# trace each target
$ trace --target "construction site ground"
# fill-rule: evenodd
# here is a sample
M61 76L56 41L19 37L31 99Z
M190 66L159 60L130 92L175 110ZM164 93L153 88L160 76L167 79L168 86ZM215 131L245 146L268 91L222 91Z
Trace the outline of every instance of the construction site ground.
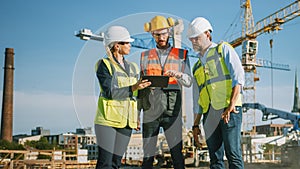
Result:
M271 169L269 168L276 169L299 169L299 166L283 166L279 164L268 164L260 163L250 164L246 163L245 165L245 169ZM189 169L209 169L209 164L202 164L201 166L197 167L195 167L187 165L186 168ZM140 169L141 167L126 166L124 167L122 168L124 169ZM161 169L173 169L171 168L167 168L161 167ZM159 168L158 166L157 169ZM227 166L226 168L228 168Z
M245 163L244 169L280 169L299 169L299 166L295 165L291 166L293 165L288 166L276 163L272 163L268 162L269 163ZM199 167L194 167L192 159L186 159L186 168L189 169L209 169L209 163L207 162L201 162ZM125 166L121 168L124 169L139 169L142 167ZM158 168L165 169L171 169L174 167L169 168L165 167L159 167L157 165L155 169L160 169ZM230 168L227 166L227 162L225 162L226 168Z

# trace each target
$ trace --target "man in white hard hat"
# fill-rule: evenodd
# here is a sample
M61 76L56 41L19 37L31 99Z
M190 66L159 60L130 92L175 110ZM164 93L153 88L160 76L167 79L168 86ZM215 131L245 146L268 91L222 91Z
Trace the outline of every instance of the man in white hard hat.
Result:
M169 44L169 40L174 22L172 18L166 18L163 16L156 16L149 21L151 22L145 23L144 28L146 32L150 32L155 40L156 44L156 48L146 51L141 54L141 76L148 75L165 76L169 76L168 87L164 88L160 87L151 87L144 91L139 93L139 97L142 97L140 107L143 111L143 123L142 127L144 156L143 161L142 168L147 169L152 169L154 158L157 154L156 146L157 144L157 138L160 131L160 127L162 127L170 150L173 166L176 169L184 169L184 158L182 152L182 127L181 104L182 100L181 91L182 86L190 87L192 83L189 66L189 61L187 55L187 50L175 48Z
M126 28L121 26L110 26L104 34L104 45L107 50L107 57L99 60L96 65L96 73L100 87L100 93L98 101L98 107L94 121L97 143L99 148L96 169L115 169L120 168L122 157L126 150L133 128L139 129L138 121L137 104L135 97L137 96L137 90L142 89L150 85L150 82L138 80L139 72L139 68L135 63L126 61L124 56L130 53L132 39Z
M212 34L213 29L209 21L202 17L196 17L190 24L187 32L189 40L192 42L193 48L198 54L199 60L194 64L193 71L194 80L193 85L193 100L194 105L193 109L195 114L193 129L194 138L197 144L200 144L198 137L201 133L199 125L203 114L203 124L205 133L206 141L208 147L210 159L210 168L215 169L221 169L225 168L223 157L224 157L224 151L229 164L229 169L240 169L244 168L242 156L241 145L242 101L242 87L244 83L244 71L239 57L233 47L224 41L218 44L212 42Z

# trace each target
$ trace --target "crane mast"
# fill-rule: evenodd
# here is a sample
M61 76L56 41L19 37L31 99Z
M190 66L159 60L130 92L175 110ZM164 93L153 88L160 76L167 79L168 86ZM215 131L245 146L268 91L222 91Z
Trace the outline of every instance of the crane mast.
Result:
M246 102L251 102L249 103L255 102L255 82L260 79L256 76L256 58L257 46L257 42L253 36L249 36L253 30L254 28L254 19L252 13L251 3L250 0L241 0L241 7L244 8L244 21L242 18L242 33L241 37L237 39L237 40L241 42L242 46L242 64L244 68L245 72L245 83L243 87L244 93L243 97L244 95L243 101ZM255 126L255 110L251 110L253 111L245 113L243 115L244 122L243 123L243 134L246 131L250 130L250 126L251 126L255 127L253 129L254 133L256 131Z
M257 74L257 67L263 67L267 68L285 70L289 71L290 70L288 65L280 64L273 64L272 62L266 61L262 59L257 59L256 56L258 49L258 42L256 41L256 37L264 33L268 33L281 30L281 25L299 16L300 14L300 0L297 0L291 4L262 19L254 24L254 20L252 12L251 1L249 0L241 0L241 7L244 11L242 21L242 29L240 37L233 39L230 43L233 47L237 47L241 45L242 49L242 64L244 68L245 72L245 84L243 88L244 92L244 96L243 101L249 103L255 103L255 99L256 81L260 80ZM255 111L253 112L248 112L245 116L245 122L243 127L244 131L249 129L250 126L253 126L252 130L255 132Z
M242 27L242 37L247 37L245 36L249 34L254 30L252 30L254 27L254 19L252 14L252 10L250 0L246 0L244 3L244 0L241 0L241 7L244 8L245 12L244 13L244 19Z

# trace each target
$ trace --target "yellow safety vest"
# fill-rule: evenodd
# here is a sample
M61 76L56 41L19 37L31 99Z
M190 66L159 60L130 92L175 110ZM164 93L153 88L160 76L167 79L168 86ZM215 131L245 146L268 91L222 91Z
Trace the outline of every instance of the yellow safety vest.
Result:
M128 124L132 128L136 128L137 126L138 115L137 108L137 101L129 97L121 100L108 99L100 95L98 101L98 106L94 123L97 124L114 127L119 128L124 128ZM117 79L116 82L118 84L111 84L113 85L117 85L119 88L131 86L138 81L137 77L138 77L139 70L138 66L134 63L130 63L130 73L129 75L118 65L112 63L107 59L101 59L105 64L109 70L110 74L113 75L113 78ZM132 94L137 97L137 90ZM103 91L101 87L101 92ZM96 69L97 71L97 66Z
M225 63L224 56L222 50L222 46L223 42L216 47L209 49L207 56L206 63L205 65L202 64L200 58L194 65L193 70L193 74L197 82L199 91L199 97L198 104L202 107L203 113L207 113L210 104L214 109L219 110L225 108L230 104L230 100L232 91L232 80L230 76L230 73ZM236 103L236 106L242 106L241 95L240 94Z

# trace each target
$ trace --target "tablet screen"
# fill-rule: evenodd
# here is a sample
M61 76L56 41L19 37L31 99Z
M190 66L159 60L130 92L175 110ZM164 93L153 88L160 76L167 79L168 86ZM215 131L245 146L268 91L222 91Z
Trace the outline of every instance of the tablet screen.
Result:
M148 87L168 87L169 76L156 76L152 75L154 76L143 76L142 79L148 79L151 83L152 84Z

